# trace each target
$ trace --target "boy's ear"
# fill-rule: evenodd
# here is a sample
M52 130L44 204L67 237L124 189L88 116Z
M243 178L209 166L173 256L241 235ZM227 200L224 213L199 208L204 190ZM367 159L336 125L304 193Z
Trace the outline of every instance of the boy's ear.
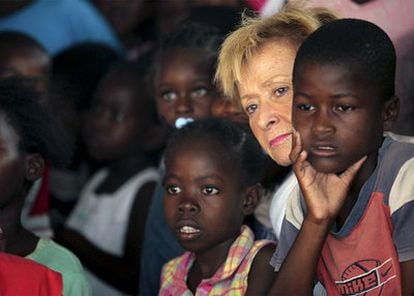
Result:
M45 166L45 161L43 157L38 153L30 153L26 155L25 160L25 165L26 179L30 181L34 181L40 178L43 174Z
M245 197L243 201L242 208L243 206L243 212L246 216L252 214L263 195L264 191L263 186L259 183L256 184L251 186L246 189Z
M383 112L383 125L384 131L389 131L397 120L399 112L400 104L399 98L396 96L392 96L386 103L385 101Z

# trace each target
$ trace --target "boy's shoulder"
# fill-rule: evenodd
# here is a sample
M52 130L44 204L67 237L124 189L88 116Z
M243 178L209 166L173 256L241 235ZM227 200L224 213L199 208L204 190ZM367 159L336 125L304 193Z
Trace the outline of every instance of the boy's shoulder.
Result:
M58 271L62 273L83 273L83 268L80 261L71 251L57 243L52 240L44 238L40 238L36 248L33 252L25 257L47 266L54 270Z

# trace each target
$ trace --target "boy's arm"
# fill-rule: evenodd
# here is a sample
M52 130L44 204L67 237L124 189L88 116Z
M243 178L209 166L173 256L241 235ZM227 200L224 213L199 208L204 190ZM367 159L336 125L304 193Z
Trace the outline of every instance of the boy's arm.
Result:
M294 243L280 269L271 290L271 295L308 295L312 294L317 265L322 248L330 229L331 224L338 214L346 198L351 182L364 161L365 157L350 167L343 173L339 175L333 174L326 174L315 171L307 160L307 152L302 150L299 133L295 132L294 134L292 151L290 156L293 164L293 169L296 175L306 203L308 211L297 237ZM293 279L300 279L299 283Z
M402 262L400 264L401 269L402 287L402 295L414 295L414 280L413 282L414 276L414 260L408 260L410 261Z

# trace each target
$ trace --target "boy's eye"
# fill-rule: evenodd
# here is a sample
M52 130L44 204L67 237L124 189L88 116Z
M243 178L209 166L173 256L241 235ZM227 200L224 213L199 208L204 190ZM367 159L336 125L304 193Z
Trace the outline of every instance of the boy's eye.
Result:
M286 87L280 87L275 90L275 92L274 92L277 97L283 96L285 94L289 91L289 87L285 86Z
M176 195L180 193L181 191L181 190L178 186L174 185L170 185L172 186L168 186L167 185L166 190L168 193L168 194L172 195Z
M168 92L164 92L161 94L161 98L166 101L169 102L170 102L177 99L177 95L176 93L171 91L166 91Z
M198 87L200 88L196 88L194 91L193 90L191 94L192 98L198 98L206 96L208 92L207 88L203 87Z
M306 111L311 111L315 109L315 107L310 104L299 104L298 107L299 110Z
M256 104L249 104L251 105L247 105L245 108L245 113L249 116L253 114L256 110L258 107L258 105Z
M213 186L204 186L206 187L202 188L202 193L205 195L215 195L219 193L220 191L220 190Z
M355 110L354 109L352 106L348 105L340 105L335 108L335 109L339 111L343 111L343 112Z

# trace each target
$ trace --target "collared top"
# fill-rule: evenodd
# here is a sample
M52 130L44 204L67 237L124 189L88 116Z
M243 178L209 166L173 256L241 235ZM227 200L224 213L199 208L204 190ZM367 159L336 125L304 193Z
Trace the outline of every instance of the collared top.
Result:
M229 251L227 259L211 278L203 279L198 286L195 294L196 296L209 295L242 295L246 292L250 268L255 257L259 250L265 246L271 244L275 244L275 242L268 240L262 240L254 241L254 234L248 226L242 226L240 235L233 243ZM193 294L189 289L186 283L188 274L196 258L194 253L186 252L181 256L176 258L168 262L163 268L161 279L161 286L159 296L170 296L175 295L188 296Z

